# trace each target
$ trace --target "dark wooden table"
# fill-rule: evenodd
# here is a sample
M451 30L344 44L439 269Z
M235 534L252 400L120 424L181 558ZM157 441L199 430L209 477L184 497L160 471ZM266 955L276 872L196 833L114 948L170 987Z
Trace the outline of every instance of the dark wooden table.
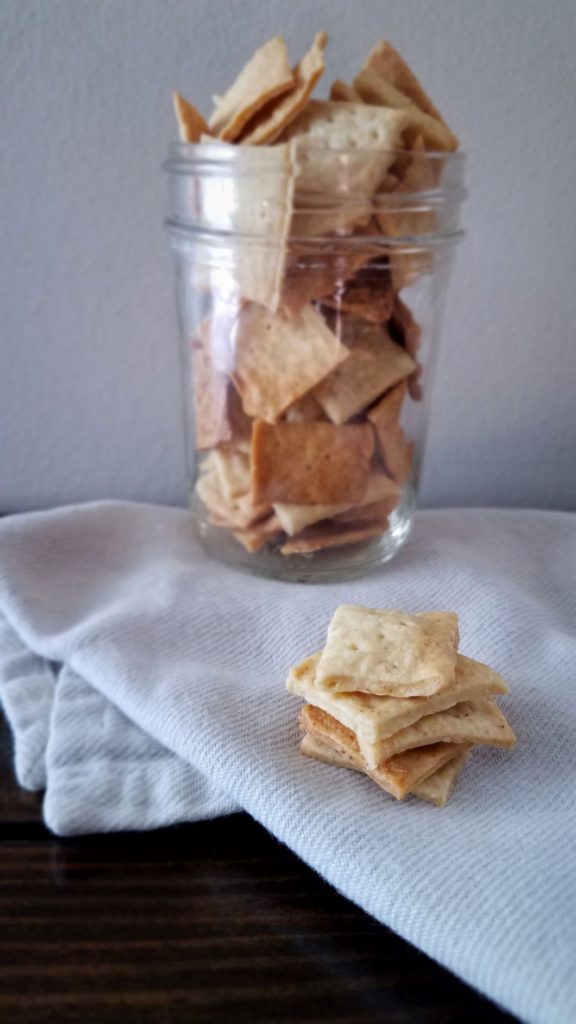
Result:
M142 834L132 833L67 840L55 839L41 824L40 799L17 790L12 778L10 737L2 721L0 745L0 1021L110 1024L204 1024L212 1021L257 1024L329 1022L407 1024L423 1022L509 1022L513 1020L412 947L349 903L245 814L212 822Z

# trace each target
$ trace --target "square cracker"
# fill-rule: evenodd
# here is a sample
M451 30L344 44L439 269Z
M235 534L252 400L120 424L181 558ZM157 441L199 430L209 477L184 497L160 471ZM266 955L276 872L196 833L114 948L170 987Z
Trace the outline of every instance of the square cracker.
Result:
M454 682L458 637L458 616L452 612L433 612L414 615L395 610L380 610L352 605L344 605L337 608L329 625L326 644L317 667L316 684L318 689L337 691L357 691L392 696L426 696L445 690Z
M314 525L307 528L287 541L280 550L282 555L306 554L327 548L344 546L358 543L381 536L387 529L387 520L380 519L370 522L341 523L329 522Z
M462 753L462 747L454 744L434 744L416 751L410 751L392 758L371 770L364 762L353 733L344 727L328 714L314 707L305 705L299 716L299 723L302 731L346 754L355 762L355 767L369 775L378 784L397 799L403 799L418 782L432 774L458 754Z
M403 430L398 421L400 410L406 390L406 383L404 382L386 394L377 405L372 408L368 414L368 419L374 427L382 457L388 474L399 483L403 483L408 477L412 468L413 444L407 440Z
M323 54L328 38L326 32L320 32L315 35L311 48L293 70L294 87L279 99L274 100L259 111L246 127L240 139L243 144L258 145L275 142L284 130L306 105L309 97L324 70Z
M464 766L470 755L467 747L461 753L454 756L445 764L431 775L412 786L409 795L415 796L439 806L445 806L451 794L457 777ZM355 770L364 774L368 774L353 756L322 741L317 737L306 733L301 741L300 748L301 753L311 758L330 765ZM372 776L374 781L380 784L377 779Z
M384 473L372 472L361 504L352 506L348 503L324 504L295 504L275 502L273 507L282 524L283 528L289 536L293 536L313 524L332 517L345 514L352 508L357 515L364 505L371 508L375 504L385 501L393 507L398 503L400 492L396 484ZM372 514L372 520L379 517Z
M250 304L242 312L238 320L233 377L241 396L246 413L272 423L276 421L296 400L309 391L340 363L349 357L349 352L327 326L318 312L311 306L304 307L298 314L281 311L274 314L260 306Z
M385 739L406 728L424 717L447 709L463 701L477 699L508 692L508 688L503 678L496 672L482 663L458 654L454 683L447 689L433 696L398 698L353 692L347 693L334 693L318 689L315 684L316 670L321 655L318 651L290 669L286 683L288 691L305 699L307 703L321 708L368 743Z
M479 698L460 702L445 710L424 716L411 725L386 738L376 741L367 741L361 734L357 738L362 754L368 764L376 765L403 751L438 742L462 743L510 748L515 745L515 735L502 712L490 698Z
M195 182L198 228L236 240L221 246L217 256L213 252L211 261L198 262L198 284L229 301L243 299L259 303L275 312L279 305L286 258L286 244L292 217L296 162L296 144L280 145L241 154L248 173L234 174L239 155L238 146L203 137L201 141L206 143L205 160L210 161L210 148L214 149L219 161L219 174L200 174ZM231 171L224 171L228 163Z
M215 472L219 480L221 490L226 500L231 501L248 493L250 489L250 459L248 454L241 450L226 449L222 450L215 450L212 454L212 458Z
M368 223L373 213L372 198L394 160L394 150L402 147L402 134L411 124L405 112L353 103L311 100L305 109L283 134L283 141L291 140L297 145L298 171L296 183L296 213L293 219L293 233L299 236L321 236L338 233L355 225ZM318 212L318 195L330 196L333 200L333 210ZM338 155L333 150L343 151Z
M245 530L234 530L233 535L244 548L251 553L258 551L267 543L282 532L281 524L275 515L271 515L266 519L259 522L254 526Z
M400 110L409 118L410 127L406 134L406 141L410 143L420 134L424 139L428 150L441 152L455 150L458 146L458 141L444 124L424 112L382 77L375 67L367 67L354 79L353 87L365 103Z
M425 198L407 205L403 201L402 197L411 193L418 194L434 190L437 186L437 178L442 166L432 165L425 152L425 143L422 136L418 136L413 145L409 162L392 190L382 187L375 197L376 218L384 234L390 238L430 235L437 230L437 213L430 200ZM418 251L405 250L401 246L390 246L389 256L391 272L395 288L399 290L412 284L423 274L433 269L433 254L425 248Z
M243 411L240 398L224 369L228 362L227 351L233 333L232 328L233 318L226 314L216 314L204 319L199 327L197 335L190 342L191 352L193 397L195 424L195 445L198 450L210 449L223 444L236 444L251 437L251 422Z
M222 139L228 141L233 141L238 138L248 121L271 100L291 90L294 85L294 77L290 67L286 43L282 37L276 36L256 51L227 92L219 98L209 123L211 131Z
M310 301L342 293L349 279L367 262L382 253L374 238L381 232L374 219L370 224L355 228L353 232L340 240L335 238L328 248L322 238L319 243L312 240L292 241L286 263L286 272L283 285L282 304L292 310L297 310Z
M411 791L411 795L415 796L441 807L446 805L453 791L455 783L463 768L470 758L472 752L472 748L464 746L458 754L437 771L415 785Z
M379 325L389 320L394 306L394 292L390 273L386 267L368 264L361 268L356 275L321 300L323 306L357 318L366 320L375 325Z
M227 498L223 491L219 476L215 469L212 459L207 460L207 466L201 474L196 484L196 493L210 513L212 518L216 525L227 526L233 529L246 530L273 513L270 503L252 501L250 493L241 494L231 498Z
M404 378L414 372L416 364L404 349L395 343L384 328L375 328L369 331L363 330L346 342L351 357L334 369L315 389L314 396L332 421L337 424L343 424Z
M256 502L284 502L294 504L339 504L361 502L366 493L370 475L370 461L374 446L372 430L367 424L337 427L330 423L280 423L272 426L262 421L256 421L253 429L252 452L252 493Z
M364 68L374 68L382 78L398 91L408 97L416 107L448 128L441 114L423 88L419 81L398 52L388 41L382 40L373 48L365 62Z
M187 101L182 95L175 91L172 95L174 108L178 124L180 141L187 143L198 143L204 133L208 133L208 126L201 115L192 104Z

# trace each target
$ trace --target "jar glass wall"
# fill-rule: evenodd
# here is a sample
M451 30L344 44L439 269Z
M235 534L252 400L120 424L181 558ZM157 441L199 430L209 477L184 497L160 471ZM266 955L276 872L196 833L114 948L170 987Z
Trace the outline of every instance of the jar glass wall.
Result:
M169 177L169 232L175 260L191 507L203 544L214 557L253 573L285 579L318 581L356 576L392 557L409 534L420 475L445 294L454 246L461 236L458 219L463 192L463 155L301 149L285 144L267 148L177 144L166 165ZM388 170L377 194L368 182L407 158L411 161L403 192L394 188L394 174Z

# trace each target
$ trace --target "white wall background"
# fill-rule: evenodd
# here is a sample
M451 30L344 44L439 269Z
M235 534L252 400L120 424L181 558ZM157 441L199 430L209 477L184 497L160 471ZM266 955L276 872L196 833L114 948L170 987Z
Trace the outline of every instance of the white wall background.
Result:
M174 86L207 111L211 94L225 86L256 47L272 34L284 33L296 60L318 27L331 32L327 78L352 75L378 37L389 36L417 70L468 151L471 198L464 214L469 236L460 251L450 294L422 497L425 504L486 504L576 508L576 163L575 84L576 4L568 0L239 0L0 0L0 512L110 496L178 503L185 500L175 315L170 262L163 232L164 184L160 168L168 141L175 136L169 94Z

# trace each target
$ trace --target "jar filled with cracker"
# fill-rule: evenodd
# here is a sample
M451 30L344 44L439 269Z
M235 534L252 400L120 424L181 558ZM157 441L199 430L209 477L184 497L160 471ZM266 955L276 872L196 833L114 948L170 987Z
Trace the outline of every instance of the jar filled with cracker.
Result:
M182 139L170 150L168 228L175 260L178 306L184 358L183 380L188 442L191 506L205 548L217 558L259 575L295 580L330 580L358 575L390 559L408 537L415 504L443 303L455 243L460 239L459 210L463 194L463 159L456 139L404 61L388 43L377 44L351 86L336 80L326 100L310 98L322 70L326 35L319 32L306 56L292 69L280 36L258 51L217 105L208 123L180 94L173 94Z

